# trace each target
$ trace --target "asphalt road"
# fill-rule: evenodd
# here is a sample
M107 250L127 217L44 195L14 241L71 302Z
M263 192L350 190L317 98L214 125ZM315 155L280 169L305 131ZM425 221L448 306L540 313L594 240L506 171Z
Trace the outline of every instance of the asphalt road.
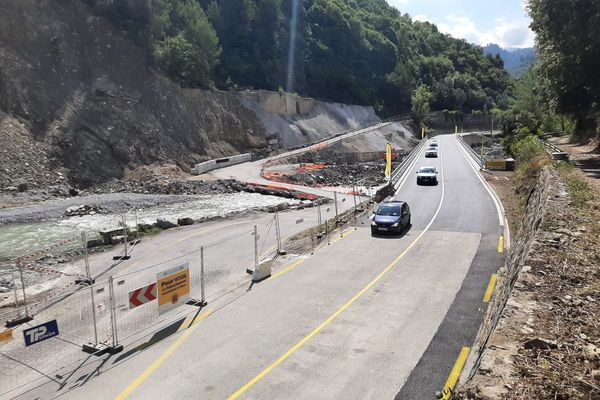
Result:
M408 202L412 212L412 227L401 236L371 237L368 219L355 230L317 249L312 256L288 259L289 267L276 270L273 277L258 284L243 287L209 303L195 318L188 316L180 333L166 330L125 349L124 353L88 362L58 384L51 382L32 389L18 398L154 398L184 399L191 398L222 399L429 399L443 387L462 349L471 345L485 310L483 299L490 277L500 266L502 256L498 251L499 220L494 202L461 152L455 136L439 136L441 158L435 159L419 157L397 192L397 197ZM440 170L438 186L417 186L415 170L424 165L434 165Z

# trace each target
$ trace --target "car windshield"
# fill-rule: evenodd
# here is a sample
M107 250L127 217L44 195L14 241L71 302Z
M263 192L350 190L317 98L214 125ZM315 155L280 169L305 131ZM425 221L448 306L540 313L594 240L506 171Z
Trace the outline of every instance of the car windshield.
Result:
M381 205L377 213L377 215L386 216L399 216L400 214L400 206L398 205Z
M431 147L427 149L427 151L431 151L432 152L437 151L435 148Z
M435 168L431 167L424 167L419 170L420 173L435 173Z

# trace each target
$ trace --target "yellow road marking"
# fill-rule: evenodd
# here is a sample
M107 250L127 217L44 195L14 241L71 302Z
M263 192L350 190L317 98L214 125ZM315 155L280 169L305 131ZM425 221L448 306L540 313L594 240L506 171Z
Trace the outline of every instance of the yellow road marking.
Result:
M282 275L305 261L305 259L302 259L294 263L282 270L272 275L270 279L274 279Z
M483 300L484 303L488 303L491 299L493 293L497 278L497 274L492 274L486 291Z
M499 238L498 247L498 251L499 253L503 253L504 247L504 237L502 234Z
M264 377L272 370L288 358L302 346L334 320L345 310L357 300L361 297L401 260L412 248L419 240L422 235L420 235L395 259L378 275L360 291L333 314L306 336L297 343L284 354L275 361L237 391L230 396L227 400L232 400L236 399Z
M463 347L456 361L446 382L442 393L443 395L442 400L448 400L451 398L452 392L455 387L458 380L470 351L470 347Z
M354 229L350 230L350 231L346 233L342 236L338 237L334 240L334 244L335 243L339 241L356 231L357 230ZM341 233L343 234L343 232Z
M183 344L199 325L197 325L201 322L213 312L209 310L204 313L199 315L190 327L190 329L186 330L175 342L170 345L164 353L160 356L141 374L126 388L114 399L117 400L124 400L152 374L156 370Z

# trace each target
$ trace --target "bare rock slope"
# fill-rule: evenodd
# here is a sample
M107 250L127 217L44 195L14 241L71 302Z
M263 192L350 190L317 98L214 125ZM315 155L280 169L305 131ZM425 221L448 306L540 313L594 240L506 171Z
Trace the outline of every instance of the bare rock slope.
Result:
M157 163L175 163L185 170L193 164L210 158L248 151L265 151L268 138L281 136L281 143L299 143L376 121L372 108L355 107L352 118L342 107L277 93L242 93L183 89L154 70L148 54L107 21L92 14L80 0L3 0L0 22L0 147L3 151L0 161L0 189L23 182L33 187L42 187L63 180L68 184L86 187L120 177L139 166ZM324 115L327 125L320 129L309 122Z

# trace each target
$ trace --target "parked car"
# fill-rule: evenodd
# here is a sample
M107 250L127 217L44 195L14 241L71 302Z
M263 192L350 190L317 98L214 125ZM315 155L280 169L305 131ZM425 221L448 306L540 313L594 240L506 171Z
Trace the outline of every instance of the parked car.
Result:
M420 168L417 172L417 185L422 185L427 184L436 185L439 183L437 178L438 172L435 167L431 166L425 166Z
M435 140L431 140L429 144L429 147L433 147L437 148L439 145L439 143Z
M391 201L381 203L377 210L374 214L371 225L371 232L372 236L382 233L400 233L410 226L411 220L411 216L410 209L407 202L393 200Z
M425 157L428 158L437 158L438 156L438 152L436 147L430 147L425 150Z

